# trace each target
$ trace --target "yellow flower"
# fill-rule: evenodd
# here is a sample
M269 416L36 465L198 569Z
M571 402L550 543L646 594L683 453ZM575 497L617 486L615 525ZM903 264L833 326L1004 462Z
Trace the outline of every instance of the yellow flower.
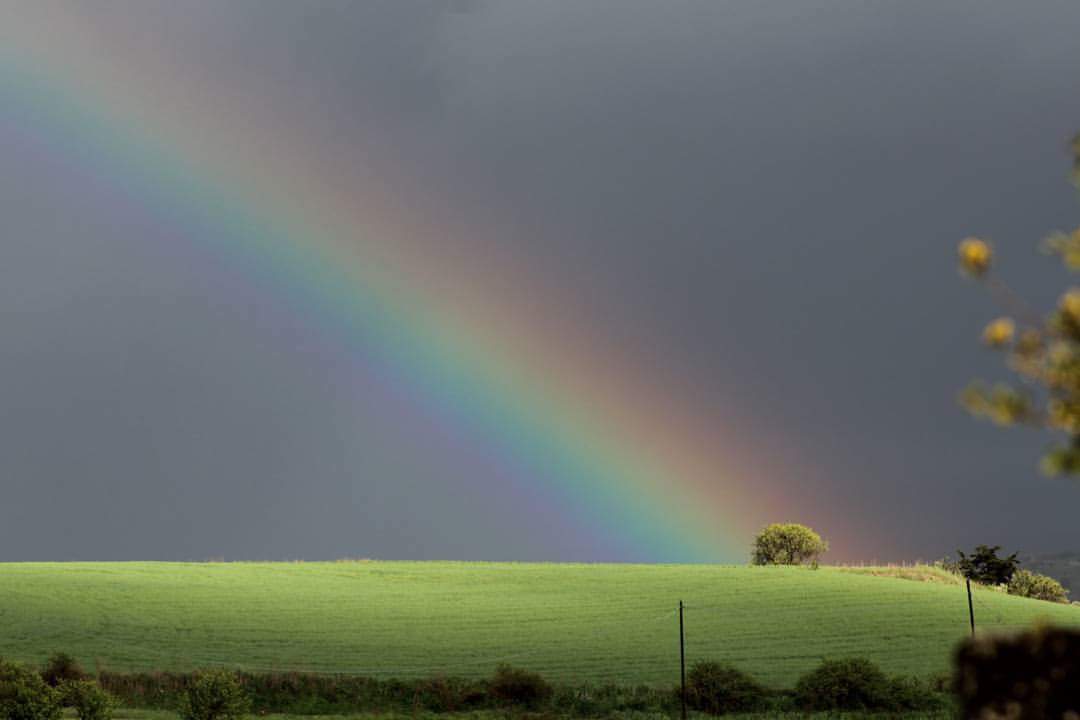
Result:
M1059 302L1059 309L1073 320L1080 323L1080 288L1070 288L1061 298Z
M995 348L1000 348L1012 342L1015 334L1015 325L1012 319L1006 317L1002 317L994 320L987 325L983 332L983 341L989 346Z
M966 272L976 277L982 276L989 270L993 255L991 247L986 241L973 237L965 238L959 245L958 251L961 269Z

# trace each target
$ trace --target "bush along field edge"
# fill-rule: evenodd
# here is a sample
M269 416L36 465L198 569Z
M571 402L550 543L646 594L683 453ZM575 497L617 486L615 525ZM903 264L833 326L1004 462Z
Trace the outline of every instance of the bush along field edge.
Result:
M643 714L679 716L683 699L681 685L668 688L618 685L552 685L536 672L501 664L487 680L441 677L412 680L389 680L345 675L333 676L298 673L248 673L217 669L183 673L117 673L102 671L92 678L69 655L57 654L40 670L0 659L0 717L15 720L58 720L66 707L81 720L112 720L118 708L173 711L183 720L238 720L250 714L329 715L404 713L469 713L500 711L570 717L610 717ZM733 666L707 661L697 662L688 669L685 699L690 712L713 715L762 712L775 713L817 711L943 712L953 707L947 678L925 679L887 676L869 660L856 658L825 661L801 678L792 690L769 689Z
M1080 631L1045 626L1013 635L983 636L960 643L954 654L954 672L949 676L922 678L886 675L873 661L857 657L823 660L787 690L770 689L732 665L708 661L693 663L680 686L553 685L536 672L501 664L491 677L482 680L440 677L409 681L294 673L256 674L217 669L183 673L101 673L91 678L69 654L56 654L40 669L0 659L0 720L58 720L66 708L81 720L113 720L116 707L175 711L182 720L239 720L250 713L304 715L485 713L536 714L545 717L624 717L650 715L673 717L690 711L710 715L754 713L891 713L895 716L945 717L950 711L962 717L1073 717L1080 714Z

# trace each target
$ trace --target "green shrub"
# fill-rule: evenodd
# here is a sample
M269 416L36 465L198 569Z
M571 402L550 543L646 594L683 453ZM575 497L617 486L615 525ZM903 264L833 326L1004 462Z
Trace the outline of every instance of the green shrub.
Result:
M551 698L553 691L552 687L539 674L507 665L499 665L491 682L489 690L493 698L501 704L522 706L528 708L535 708Z
M61 652L51 656L42 670L41 674L46 683L53 687L57 687L68 681L78 681L87 679L89 676L74 657L66 653Z
M61 716L62 708L59 693L47 684L39 674L18 664L0 660L0 717L4 720L56 720Z
M754 539L752 561L753 565L795 565L810 563L816 566L818 557L828 551L828 544L813 530L800 524L789 523L768 525Z
M1007 585L1008 594L1059 603L1068 603L1068 593L1058 581L1048 576L1023 569L1017 569Z
M179 714L183 720L238 720L246 715L250 708L250 701L234 673L222 670L213 670L197 673L180 698Z
M952 677L939 675L923 679L911 677L894 677L889 679L888 694L888 703L883 709L897 711L928 711L948 708L950 703L948 692Z
M715 662L705 661L696 663L691 667L687 676L687 705L693 709L716 715L734 712L744 712L760 708L766 696L766 690L747 674L733 667Z
M871 661L861 658L827 660L798 680L795 690L796 703L802 710L853 710L886 709L891 705L891 690L889 678Z
M93 680L69 680L61 684L59 688L63 698L63 704L74 709L79 720L111 720L117 703L113 697L103 690Z

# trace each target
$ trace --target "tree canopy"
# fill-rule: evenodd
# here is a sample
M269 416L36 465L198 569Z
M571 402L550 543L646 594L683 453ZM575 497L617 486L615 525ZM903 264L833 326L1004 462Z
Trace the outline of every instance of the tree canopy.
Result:
M764 528L754 539L752 554L752 563L756 565L795 565L811 562L816 563L819 556L828 551L828 543L809 527L794 523L774 523Z
M970 556L958 550L959 559L958 566L961 573L970 580L986 585L1004 585L1010 582L1019 565L1016 553L1004 558L998 557L997 553L1001 546L994 546L978 545Z

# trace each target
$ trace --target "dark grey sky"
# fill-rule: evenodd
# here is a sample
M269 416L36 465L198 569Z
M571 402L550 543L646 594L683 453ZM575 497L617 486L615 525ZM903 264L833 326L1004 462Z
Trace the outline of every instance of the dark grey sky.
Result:
M242 89L346 159L374 143L422 214L448 226L498 228L457 241L466 254L504 253L526 264L544 286L569 295L610 343L655 364L655 374L692 385L701 403L738 426L737 436L769 438L800 466L770 484L825 498L849 526L834 534L877 541L836 549L843 559L925 559L982 541L1030 552L1079 549L1080 483L1039 477L1035 463L1047 437L977 424L957 409L955 395L971 376L1000 377L997 359L978 348L978 331L996 312L987 296L958 277L952 260L956 241L969 233L992 237L1006 278L1046 307L1070 280L1035 249L1044 234L1080 223L1076 192L1067 182L1066 141L1080 126L1080 4L1073 2L494 2L236 2L120 2L56 5L102 36L169 55L189 73ZM153 213L127 206L10 127L0 107L0 489L0 559L403 558L619 559L587 532L527 506L486 478L484 455L387 401L377 381L355 376L355 364L308 337L305 319L229 269L197 276ZM20 2L0 3L0 19L20 13Z

